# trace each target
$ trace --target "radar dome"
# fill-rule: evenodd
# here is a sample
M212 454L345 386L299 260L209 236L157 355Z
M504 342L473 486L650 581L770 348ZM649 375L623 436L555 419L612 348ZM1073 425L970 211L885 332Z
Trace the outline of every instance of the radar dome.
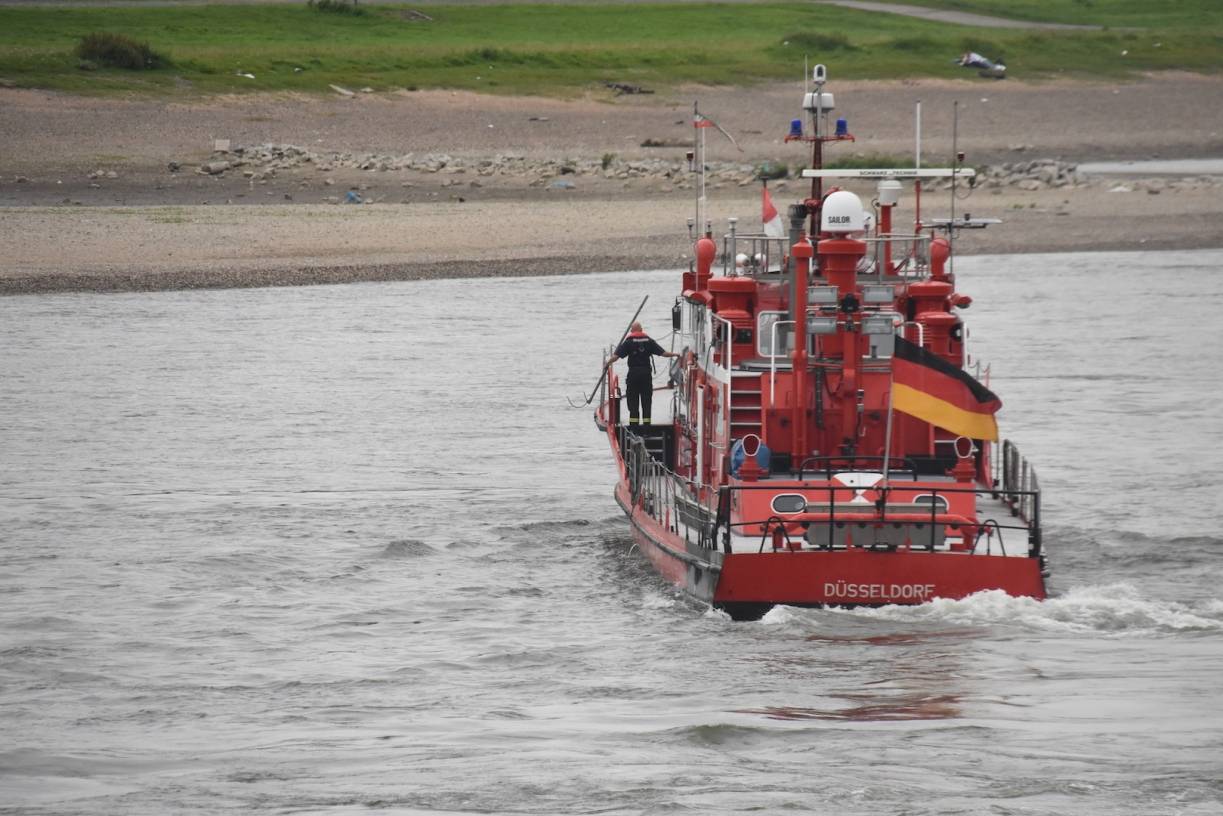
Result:
M821 210L821 231L831 233L847 233L862 232L866 229L865 214L860 198L850 191L841 190L829 194L824 200Z

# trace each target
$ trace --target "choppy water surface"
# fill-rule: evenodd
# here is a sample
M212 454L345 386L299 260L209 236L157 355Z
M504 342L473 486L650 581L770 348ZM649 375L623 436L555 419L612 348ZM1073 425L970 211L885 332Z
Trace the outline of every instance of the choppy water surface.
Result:
M260 290L7 298L0 301L0 811L27 813L456 813L1223 814L1223 535L1219 530L1223 475L1222 252L973 258L957 262L961 289L975 297L972 340L1006 405L1000 422L1041 473L1055 597L1043 604L989 594L962 601L870 611L775 610L759 623L735 623L677 595L644 566L611 499L612 464L587 412L570 410L563 399L593 385L601 346L615 340L644 292L647 327L665 335L675 273Z

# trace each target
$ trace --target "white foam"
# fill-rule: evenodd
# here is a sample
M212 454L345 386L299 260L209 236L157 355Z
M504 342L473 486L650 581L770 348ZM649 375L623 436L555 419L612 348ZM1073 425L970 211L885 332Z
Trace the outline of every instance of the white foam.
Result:
M761 617L760 623L767 625L783 625L794 622L799 619L799 615L794 607L784 606L779 605L773 607Z
M642 595L641 602L641 608L648 610L666 609L675 607L677 604L677 599L673 596L666 595L659 592L647 592Z
M1223 610L1207 608L1195 610L1183 604L1145 597L1131 584L1119 583L1110 585L1077 587L1063 595L1042 601L1012 597L999 590L978 593L961 600L938 599L919 606L889 606L874 610L863 610L861 614L892 620L936 621L961 625L986 625L1009 624L1046 631L1114 633L1118 635L1189 631L1223 631L1223 620L1207 617Z
M1202 605L1201 613L1210 616L1219 616L1223 617L1223 599L1212 599L1205 601Z

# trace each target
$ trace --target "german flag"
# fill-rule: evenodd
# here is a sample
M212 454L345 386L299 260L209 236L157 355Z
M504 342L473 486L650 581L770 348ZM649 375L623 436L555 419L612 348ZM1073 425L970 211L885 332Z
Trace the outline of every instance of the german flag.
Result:
M994 415L1001 406L1000 399L969 374L922 347L897 337L893 360L893 378L892 401L894 409L923 420L952 433L970 438L997 441L998 431Z

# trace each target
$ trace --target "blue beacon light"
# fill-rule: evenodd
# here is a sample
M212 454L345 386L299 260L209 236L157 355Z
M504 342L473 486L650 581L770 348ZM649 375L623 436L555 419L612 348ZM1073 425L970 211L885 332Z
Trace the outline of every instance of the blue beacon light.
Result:
M792 119L790 125L789 137L800 138L803 136L803 125L801 119Z
M848 131L847 120L844 118L838 118L836 121L836 126L835 135L839 137L846 136L848 135Z

